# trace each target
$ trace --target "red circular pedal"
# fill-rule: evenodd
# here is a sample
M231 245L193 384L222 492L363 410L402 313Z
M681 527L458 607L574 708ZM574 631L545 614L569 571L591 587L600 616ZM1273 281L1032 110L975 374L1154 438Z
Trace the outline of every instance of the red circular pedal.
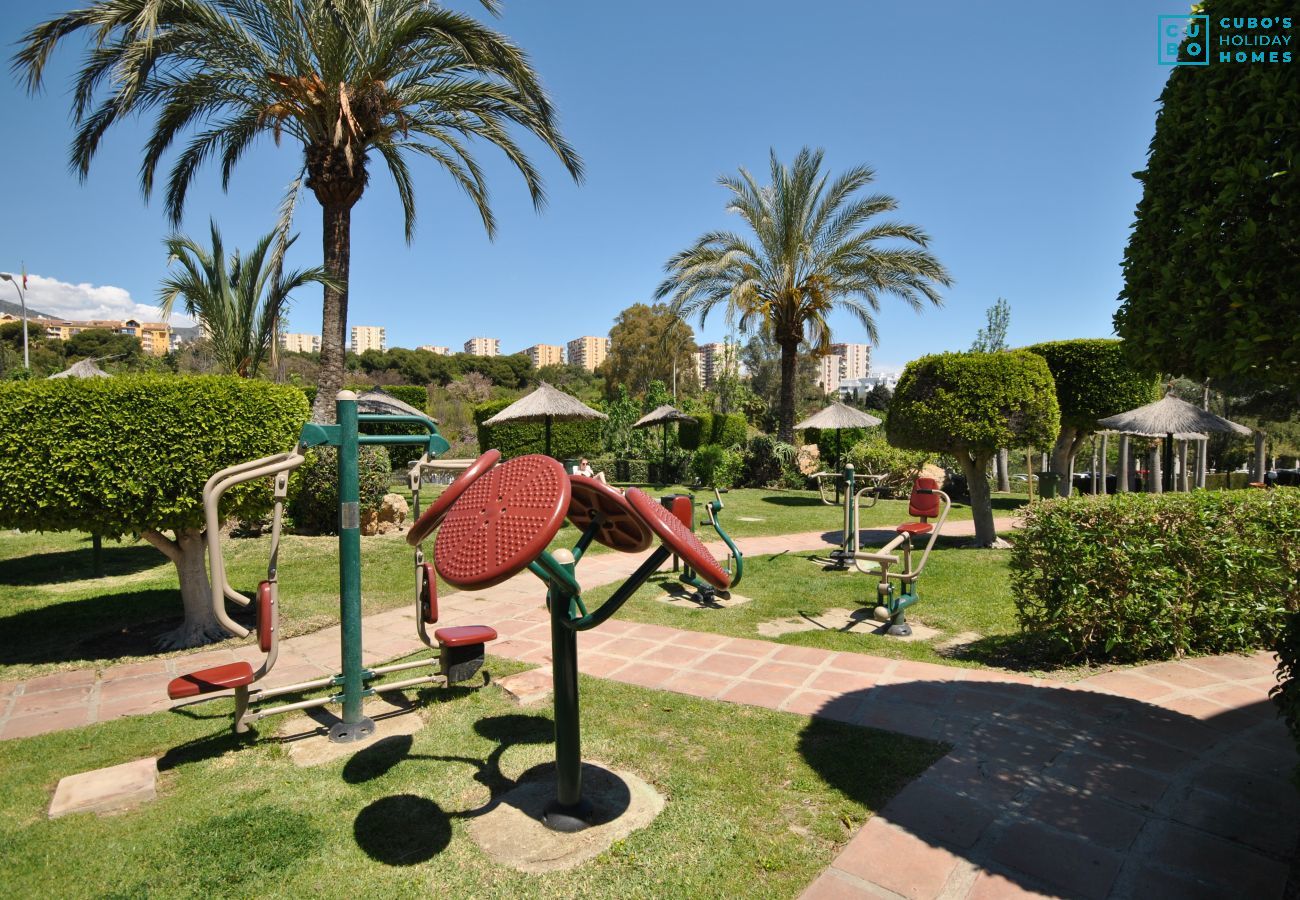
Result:
M624 552L639 552L649 548L653 541L653 534L640 515L633 509L620 491L595 478L574 475L570 477L572 496L567 515L574 526L585 531L599 512L605 518L594 539L606 546Z
M521 456L493 469L469 486L443 520L435 549L436 568L446 581L463 589L479 589L496 585L522 570L539 556L562 526L571 500L570 482L561 464L546 455Z
M412 526L407 536L407 543L412 546L418 546L439 526L455 502L465 491L472 484L499 461L501 455L499 450L491 449L484 453L452 482L430 505Z
M730 578L720 567L698 538L669 511L656 500L637 488L629 488L626 493L626 500L662 541L666 548L677 554L689 566L717 589L726 589L730 583Z

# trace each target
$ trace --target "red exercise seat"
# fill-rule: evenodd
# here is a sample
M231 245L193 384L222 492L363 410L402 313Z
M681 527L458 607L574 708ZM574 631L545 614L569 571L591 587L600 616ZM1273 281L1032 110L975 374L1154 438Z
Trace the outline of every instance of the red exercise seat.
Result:
M933 531L934 525L927 523L914 522L902 524L895 529L896 533L903 534L926 534Z
M248 662L236 662L187 674L172 680L168 686L168 697L174 700L183 699L223 690L246 686L252 683L254 676L254 670Z
M440 646L447 647L458 647L485 643L496 639L498 635L493 627L481 625L438 628L434 633L434 637Z

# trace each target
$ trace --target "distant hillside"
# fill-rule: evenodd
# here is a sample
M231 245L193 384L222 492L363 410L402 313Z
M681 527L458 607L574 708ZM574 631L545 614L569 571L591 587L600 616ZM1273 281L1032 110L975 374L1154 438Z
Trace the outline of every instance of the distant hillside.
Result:
M8 313L18 317L22 316L22 306L18 303L4 300L0 300L0 314ZM29 319L40 318L50 319L59 318L49 314L38 311L29 307L27 312Z

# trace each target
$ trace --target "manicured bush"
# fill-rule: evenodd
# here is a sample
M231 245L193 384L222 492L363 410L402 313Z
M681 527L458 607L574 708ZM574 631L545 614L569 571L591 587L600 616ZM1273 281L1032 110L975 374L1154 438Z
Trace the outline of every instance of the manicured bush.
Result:
M429 402L429 396L426 388L422 386L404 385L383 385L379 390L423 412L427 413Z
M511 400L493 400L474 407L474 418L480 450L499 449L504 460L527 454L545 452L545 423L510 423L493 426L484 425L486 420L511 404ZM575 421L553 421L551 427L551 455L557 459L589 457L603 446L603 432L604 420L592 419Z
M744 456L743 452L714 444L701 447L695 454L691 462L690 471L697 482L711 487L728 488L735 486L743 473L744 463Z
M1300 751L1300 613L1293 613L1288 616L1279 641L1275 649L1279 660L1277 671L1278 684L1272 688L1270 694ZM1296 784L1300 787L1300 766L1298 766L1294 778Z
M79 530L110 537L139 534L177 565L186 622L164 641L172 646L189 646L225 635L212 611L204 562L202 488L209 477L222 468L292 449L310 408L301 392L293 387L227 376L196 377L133 375L108 378L46 380L0 385L0 525L36 531ZM222 512L227 517L257 518L271 503L267 480L232 488L223 499Z
M806 486L807 479L797 468L797 449L793 445L782 442L769 435L758 435L750 440L745 450L743 472L741 482L746 487L764 487L777 486L799 488Z
M742 413L716 413L703 412L691 414L697 421L678 423L678 442L683 449L692 450L711 444L723 447L744 446L747 434L747 421Z
M307 452L307 460L292 474L290 486L289 514L292 518L294 530L302 534L334 534L338 532L339 502L337 480L337 451L331 447L318 447ZM392 469L389 456L385 447L360 447L358 456L361 512L378 509L388 488Z
M847 461L853 464L857 473L886 475L881 487L893 491L909 491L912 483L931 458L931 454L924 451L903 450L890 445L881 431L877 429L865 430L863 439L854 444L847 454Z
M1281 488L1273 491L1197 492L1189 494L1120 494L1112 497L1076 498L1036 504L1026 512L1024 526L1016 535L1011 561L1013 591L1021 625L1063 658L1126 661L1169 658L1191 653L1221 653L1273 646L1282 631L1285 615L1300 608L1300 490Z

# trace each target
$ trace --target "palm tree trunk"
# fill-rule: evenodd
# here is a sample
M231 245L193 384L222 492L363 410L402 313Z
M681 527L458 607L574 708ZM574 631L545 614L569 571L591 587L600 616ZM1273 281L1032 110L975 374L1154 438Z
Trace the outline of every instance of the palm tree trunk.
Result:
M778 438L785 443L794 444L795 400L797 374L799 338L780 340L781 356L781 373L778 428Z
M341 288L325 286L324 291L319 382L312 410L312 420L319 423L333 421L335 414L335 398L342 386L344 380L349 269L350 265L350 213L352 202L322 203L323 225L323 264L326 271L340 282Z

